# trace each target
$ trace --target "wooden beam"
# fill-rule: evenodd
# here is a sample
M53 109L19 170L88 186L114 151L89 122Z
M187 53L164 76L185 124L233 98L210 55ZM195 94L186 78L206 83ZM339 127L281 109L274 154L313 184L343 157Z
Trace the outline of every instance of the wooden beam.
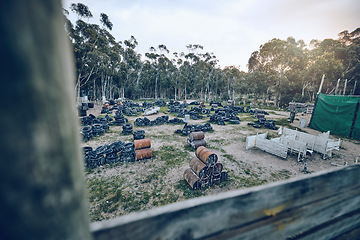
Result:
M302 237L306 239L327 239L339 236L360 226L360 182L358 178L360 171L360 166L355 166L310 175L243 190L233 191L211 196L194 199L173 204L147 211L137 213L103 222L92 223L90 226L96 240L123 238L122 239L267 239L296 239Z

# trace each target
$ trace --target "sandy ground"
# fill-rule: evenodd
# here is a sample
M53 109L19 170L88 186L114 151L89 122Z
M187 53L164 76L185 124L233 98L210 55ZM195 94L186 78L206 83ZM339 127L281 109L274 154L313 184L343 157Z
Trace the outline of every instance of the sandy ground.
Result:
M315 153L307 157L301 162L297 162L297 155L288 155L286 160L256 149L245 150L245 136L266 132L273 137L277 137L277 131L271 130L265 128L257 129L246 124L252 119L249 114L240 114L241 123L237 125L228 124L224 126L212 124L214 131L205 133L205 138L208 148L213 150L218 156L232 180L229 184L221 187L217 186L205 191L204 195L244 188L258 184L276 181L305 174L302 170L306 161L308 171L315 172L327 169L340 168L346 161L349 166L355 164L355 159L360 157L360 141L355 140L343 139L340 150L334 152L332 157L324 160L320 154ZM127 186L123 190L135 193L147 191L159 194L176 194L178 190L173 188L183 177L183 173L192 157L196 154L185 146L187 137L173 133L177 129L181 129L183 125L163 124L165 125L138 128L134 125L134 130L144 129L146 133L146 138L150 138L154 155L153 159L149 160L131 163L120 163L113 166L107 166L101 167L96 171L87 174L87 180L95 177L108 178L119 176L126 178ZM184 152L186 157L173 167L168 168L161 178L151 184L140 184L147 177L161 169L167 163L165 159L161 159L155 154L166 146L179 150L172 156L170 152L166 157L177 159L179 152ZM81 145L90 146L94 148L103 144L107 144L117 140L128 142L133 140L132 135L123 137L120 133L123 127L111 126L111 132ZM102 220L129 213L120 209L111 214L102 213L100 217L94 217L92 221ZM268 111L271 113L265 118L274 120L289 117L289 113L280 111ZM299 127L299 118L306 118L308 123L311 115L298 115L292 126ZM149 203L140 210L148 209L156 206L155 198L151 198ZM100 106L96 106L88 112L97 116L100 112ZM191 120L189 124L204 124L208 119ZM310 134L316 134L320 133L305 126L302 130ZM165 113L160 113L147 117L152 120ZM91 203L90 209L95 210L97 203ZM131 123L138 117L127 117ZM181 195L176 201L184 200L185 196ZM338 139L331 135L332 139Z

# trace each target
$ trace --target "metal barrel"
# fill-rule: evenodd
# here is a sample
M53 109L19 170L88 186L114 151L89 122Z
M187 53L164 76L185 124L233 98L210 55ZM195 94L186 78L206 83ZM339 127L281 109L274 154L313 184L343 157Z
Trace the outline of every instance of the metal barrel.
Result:
M217 162L218 158L217 155L210 150L202 146L199 146L195 153L197 157L201 160L208 166L213 165Z
M136 150L136 158L137 160L148 159L152 158L152 149L150 148L144 148L146 149L142 149Z
M195 140L191 142L190 143L191 147L195 149L196 149L201 146L205 146L204 147L206 146L206 142L203 138L202 140Z
M215 184L219 184L221 181L221 173L220 172L216 172L212 177L214 185Z
M190 133L189 138L190 141L200 140L204 139L205 135L204 137L204 132L202 131L197 131L199 132L194 132Z
M204 178L206 175L207 167L202 161L197 158L193 158L190 162L189 164L191 169L198 175L200 179Z
M221 173L223 169L223 164L220 162L218 162L215 164L218 171L219 172Z
M194 172L191 168L189 168L184 171L184 179L186 180L193 190L196 190L201 189L201 181L200 179Z
M228 175L227 170L226 172L225 170L221 172L220 181L221 182L225 182L227 179Z
M150 139L146 138L145 139L135 140L134 139L135 149L136 150L147 148L150 148L151 147L151 143Z
M198 156L201 152L203 150L207 148L205 146L201 146L197 148L195 152L195 155Z

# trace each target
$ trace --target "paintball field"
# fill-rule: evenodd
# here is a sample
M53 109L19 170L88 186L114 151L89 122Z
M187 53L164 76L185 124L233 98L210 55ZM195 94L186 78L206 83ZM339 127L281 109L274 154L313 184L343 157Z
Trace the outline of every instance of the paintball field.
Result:
M303 161L298 162L297 155L288 155L286 160L256 149L245 150L245 140L247 135L267 132L270 138L278 137L278 131L262 128L256 129L246 123L255 121L254 117L247 113L239 113L241 124L233 125L228 123L224 126L212 124L213 131L204 133L208 148L218 155L219 161L223 163L224 169L228 171L228 180L219 185L196 191L191 189L183 177L183 173L189 166L189 162L195 155L195 151L187 146L187 136L174 133L176 129L182 129L183 125L166 124L157 126L134 127L134 130L145 129L145 137L150 139L153 152L153 159L147 160L101 166L97 168L84 171L89 191L90 213L91 221L99 221L183 200L191 198L224 192L236 189L241 189L304 175L304 163L307 163L307 170L311 173L342 167L346 161L349 166L355 164L355 160L358 156L360 162L360 141L340 138L343 140L339 151L334 151L332 157L324 160L320 154L316 153L306 157ZM101 145L110 143L119 140L126 142L134 141L132 135L125 136L121 135L122 126L110 126L110 131L81 145L95 148ZM284 122L289 116L289 112L269 110L266 118ZM290 126L296 127L307 133L316 135L321 133L307 127L299 128L299 118L306 118L308 123L311 115L298 115ZM151 120L166 114L172 119L176 115L168 114L162 109L160 113L147 117ZM88 114L99 115L101 108L98 104L94 108L89 110ZM200 120L190 120L190 124L205 124L209 118ZM131 124L138 117L144 116L130 117L126 116ZM331 135L330 138L337 139L340 137Z

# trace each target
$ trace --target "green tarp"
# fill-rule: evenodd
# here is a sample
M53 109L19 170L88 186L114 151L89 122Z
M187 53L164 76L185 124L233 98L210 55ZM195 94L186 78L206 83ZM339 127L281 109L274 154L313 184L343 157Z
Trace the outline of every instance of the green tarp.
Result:
M334 134L360 139L360 115L359 111L360 97L346 96L326 95L320 93L318 97L317 102L315 107L310 125L311 128L324 132L329 131Z

